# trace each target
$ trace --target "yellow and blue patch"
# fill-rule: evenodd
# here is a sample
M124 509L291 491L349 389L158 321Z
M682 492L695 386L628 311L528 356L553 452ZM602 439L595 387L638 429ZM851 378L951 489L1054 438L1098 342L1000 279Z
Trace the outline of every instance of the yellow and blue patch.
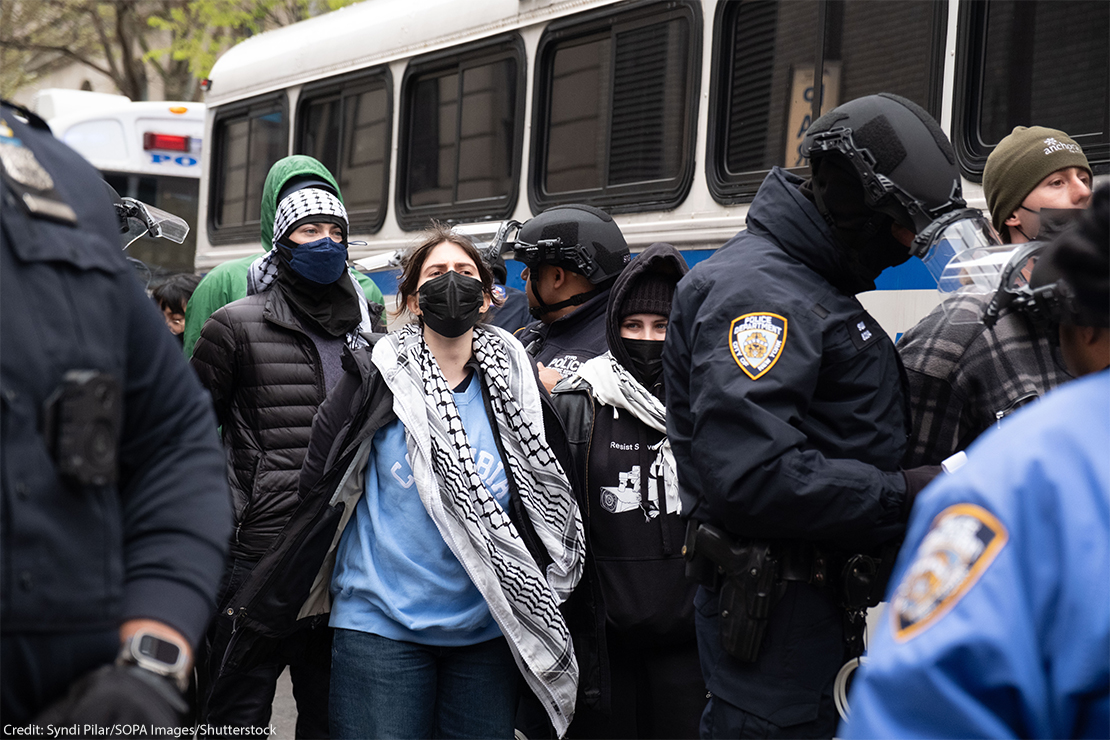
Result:
M739 366L753 381L767 373L775 364L781 355L786 341L788 324L787 319L777 314L761 312L742 315L731 322L729 333L729 344L732 355Z
M919 634L950 611L972 587L997 556L1008 540L1008 532L999 520L982 507L971 504L959 504L947 508L934 519L929 531L919 546L914 560L904 575L891 601L892 627L896 641L903 642Z

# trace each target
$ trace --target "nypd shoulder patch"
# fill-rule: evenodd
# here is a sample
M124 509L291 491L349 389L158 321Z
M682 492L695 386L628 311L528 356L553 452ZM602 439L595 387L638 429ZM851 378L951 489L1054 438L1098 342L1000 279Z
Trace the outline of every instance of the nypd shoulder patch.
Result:
M504 286L494 283L492 287L492 291L493 295L496 299L500 301L504 301L507 296L507 292Z
M767 373L775 364L781 355L786 341L788 323L786 318L772 313L759 312L742 315L731 322L729 333L729 342L732 355L739 366L751 379L755 380Z
M976 582L993 561L1008 540L1008 532L999 520L984 508L971 504L958 504L945 509L934 520L929 531L919 546L914 560L904 575L891 601L892 626L895 639L902 642L914 637L946 614Z

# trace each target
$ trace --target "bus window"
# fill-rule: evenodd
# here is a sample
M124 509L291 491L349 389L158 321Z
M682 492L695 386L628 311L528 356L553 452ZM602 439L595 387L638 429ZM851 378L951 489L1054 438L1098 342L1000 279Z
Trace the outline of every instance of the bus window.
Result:
M828 0L822 4L775 0L733 0L719 5L715 25L714 78L712 83L707 171L711 191L720 203L748 202L773 165L804 170L808 165L800 146L811 121L817 59L822 46L822 111L867 94L891 92L913 100L936 117L940 112L942 58L948 3L935 0L904 0L879 6L868 0Z
M1110 45L1110 3L1085 0L995 0L966 4L960 21L969 27L961 51L961 67L968 70L959 98L965 108L957 118L957 134L954 138L967 176L979 179L987 156L996 144L1017 126L1040 125L1065 131L1082 146L1096 172L1106 173L1110 156Z
M385 218L391 142L392 96L387 71L340 80L329 80L326 86L308 87L301 95L298 114L299 134L296 152L316 157L337 177L348 213L352 232L376 233L380 228Z
M398 185L398 221L404 229L424 228L429 218L449 220L508 217L515 205L522 135L523 47L518 37L469 52L455 53L452 57L413 61L404 79L400 179Z
M538 49L531 188L530 197L535 211L560 203L583 202L606 207L614 212L675 207L685 196L691 183L699 51L694 29L700 27L695 6L666 4L642 8L613 17L612 13L553 24L545 32Z
M214 147L217 170L214 174L212 213L210 230L212 243L228 243L245 239L257 239L261 208L261 197L266 176L271 166L287 153L287 135L284 110L284 96L254 102L219 115L214 124Z

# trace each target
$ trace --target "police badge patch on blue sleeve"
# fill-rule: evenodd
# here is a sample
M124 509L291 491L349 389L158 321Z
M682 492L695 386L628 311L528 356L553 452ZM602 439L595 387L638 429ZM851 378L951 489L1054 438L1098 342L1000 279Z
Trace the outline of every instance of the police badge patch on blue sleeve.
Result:
M784 347L787 334L787 319L776 314L768 313L749 313L734 319L730 325L729 340L732 355L742 370L753 380L757 379L767 373L778 360Z
M1008 539L1007 529L990 513L978 505L958 504L945 509L934 520L929 531L919 546L914 560L906 572L891 601L892 627L896 641L903 642L917 635L948 612L976 582L993 561Z

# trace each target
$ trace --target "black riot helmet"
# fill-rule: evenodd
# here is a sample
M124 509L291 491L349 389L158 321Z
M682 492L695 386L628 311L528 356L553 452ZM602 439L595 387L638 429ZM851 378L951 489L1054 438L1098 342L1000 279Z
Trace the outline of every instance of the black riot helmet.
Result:
M851 227L860 232L887 236L892 221L920 235L932 221L947 212L965 207L954 150L941 128L926 111L910 100L887 92L863 97L841 105L817 119L807 131L803 147L809 157L814 175L814 200L822 215L839 236L845 221L860 218L858 213L843 213L852 210L835 202L835 195L856 192L874 218ZM827 189L818 188L819 176L826 167L856 176L854 187L844 188L843 178L834 178ZM915 242L906 255L904 246L889 264L897 264L910 256L923 256L928 245Z
M623 234L610 216L602 210L586 205L571 204L554 207L525 222L519 230L514 247L516 259L532 269L541 264L551 264L580 273L595 285L605 285L617 276L630 261L630 253Z
M529 310L536 318L568 306L580 305L609 287L632 258L621 230L610 216L602 210L586 205L570 204L552 207L521 225L514 243L505 242L504 249L513 249L515 260L522 262L535 274L544 265L557 266L583 275L595 286L594 290L576 295L557 304L547 304L534 286L532 292L540 305Z

